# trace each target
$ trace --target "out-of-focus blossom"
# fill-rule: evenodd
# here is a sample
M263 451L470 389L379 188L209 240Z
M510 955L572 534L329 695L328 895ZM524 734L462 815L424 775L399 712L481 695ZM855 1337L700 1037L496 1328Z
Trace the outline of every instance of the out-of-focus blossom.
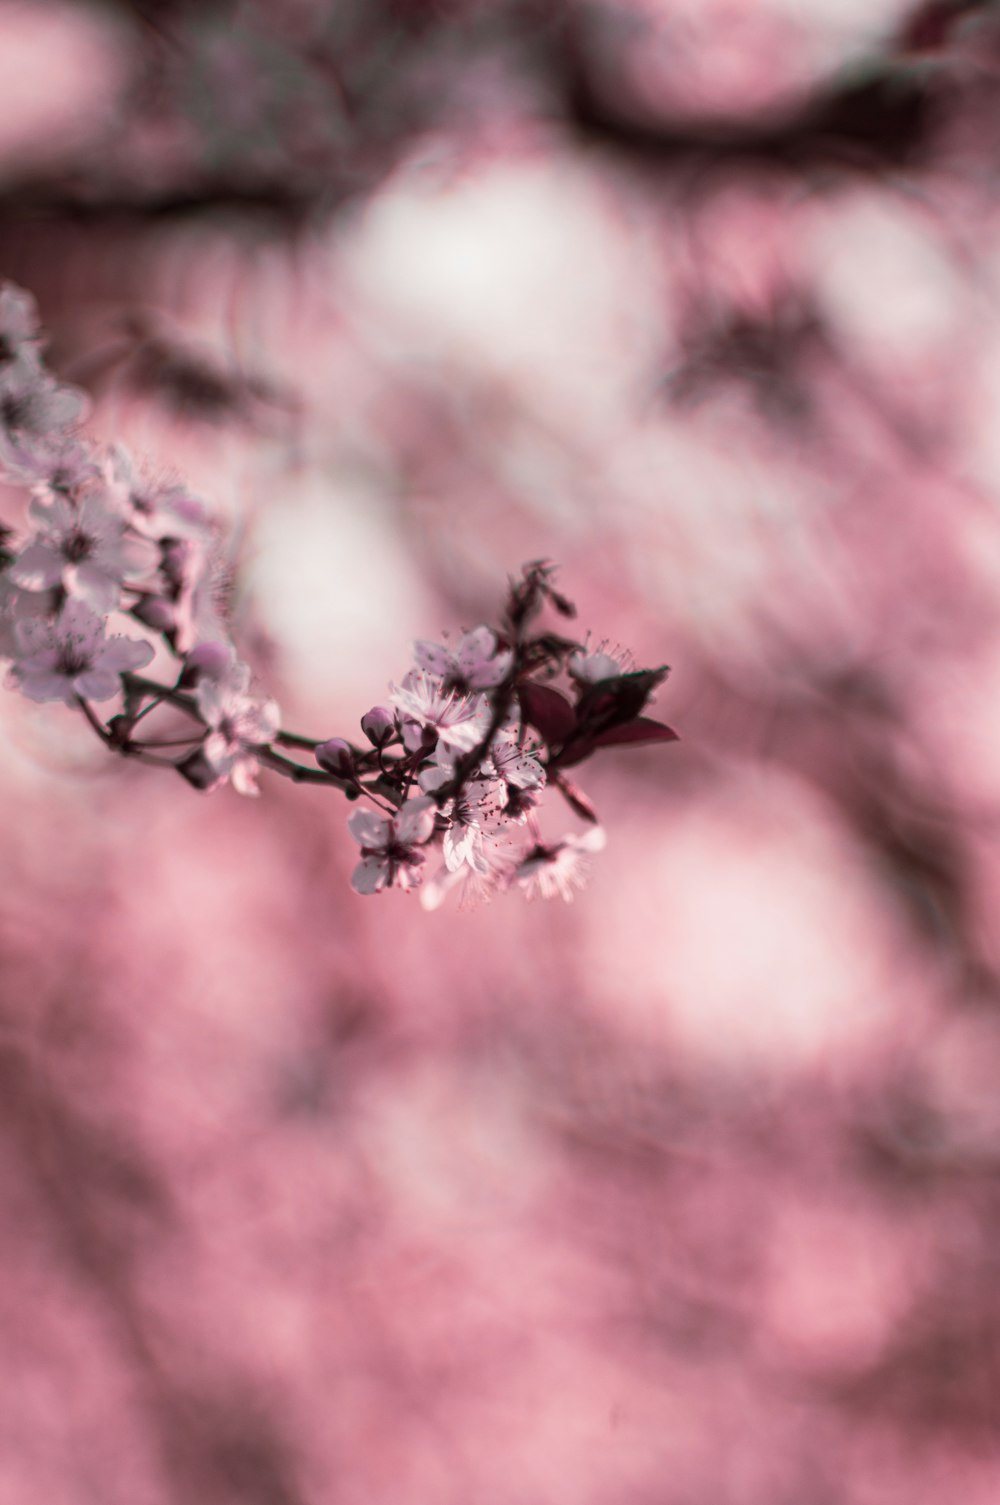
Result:
M11 477L32 486L39 496L69 496L98 477L99 469L91 445L69 433L50 436L43 442L11 448L3 453L3 465Z
M10 366L27 352L32 351L37 347L39 336L37 309L34 298L23 290L10 284L4 284L0 289L0 369Z
M124 446L118 445L113 448L109 469L111 485L131 526L151 539L181 538L210 532L210 523L204 504L178 482L158 481L144 475Z
M621 660L602 651L586 652L580 650L571 654L567 661L567 672L580 685L593 685L603 680L619 676L626 672L624 656Z
M513 659L512 651L499 649L496 633L487 626L482 625L463 634L454 648L422 640L414 643L414 655L420 668L441 679L446 690L467 693L493 688L500 684L509 672Z
M25 353L0 369L0 439L13 449L15 461L21 447L57 431L67 429L82 419L88 403L83 393L74 388L59 384L46 373L31 353Z
M121 674L147 666L154 654L150 644L117 635L107 638L104 621L83 601L71 598L67 600L54 620L31 618L16 621L17 652L6 682L35 701L62 701L73 707L79 697L100 702L112 698L121 688Z
M579 836L568 836L552 844L537 843L521 860L513 876L513 882L522 889L528 898L539 897L547 899L557 896L570 903L575 891L584 887L590 857L604 848L606 837L602 827L595 826Z
M47 501L34 500L29 513L40 529L10 566L11 579L26 589L43 590L60 585L70 594L82 597L100 614L116 608L124 579L141 580L155 568L157 554L153 545L144 540L126 537L124 522L108 506L102 491L90 490L76 504L59 495Z
M422 907L430 912L436 910L451 896L456 896L460 908L467 908L491 900L510 886L524 849L513 844L504 826L496 826L491 830L484 830L477 844L475 864L464 862L452 867L446 862L422 888L420 897Z
M159 568L160 585L143 593L132 609L132 614L140 621L167 635L177 653L186 654L199 643L215 641L225 636L224 612L220 598L224 589L224 572L219 558L217 542L212 536L183 538L167 538L161 541Z
M11 659L20 651L17 631L18 625L32 618L51 619L55 609L55 595L23 589L12 582L7 572L3 571L0 575L0 656Z
M196 689L196 701L199 714L210 730L199 750L212 777L208 787L214 788L228 780L239 793L254 796L258 795L257 776L259 765L257 750L273 742L281 721L275 700L258 698L249 694L250 667L235 660L235 654L228 670L223 676L201 678Z

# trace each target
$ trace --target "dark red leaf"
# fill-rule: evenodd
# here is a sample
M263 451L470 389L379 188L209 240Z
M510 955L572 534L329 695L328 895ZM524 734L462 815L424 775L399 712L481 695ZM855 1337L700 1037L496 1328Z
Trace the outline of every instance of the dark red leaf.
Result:
M593 740L589 737L573 741L566 749L558 754L557 764L560 769L577 765L588 757L594 748ZM551 772L554 766L551 761L548 766Z
M570 736L576 724L576 716L572 705L562 694L548 686L530 682L519 685L518 692L523 720L538 731L549 746L558 746Z
M631 721L575 740L558 757L558 767L565 768L579 764L598 748L617 745L636 745L671 742L678 739L678 734L668 727L649 718L637 717Z
M655 690L663 681L669 672L668 665L658 669L636 671L598 681L584 689L577 703L578 723L592 736L596 736L604 729L630 723L640 715Z
M673 729L650 718L638 717L626 724L610 728L592 738L590 743L594 747L602 747L616 745L669 742L679 740L678 735Z

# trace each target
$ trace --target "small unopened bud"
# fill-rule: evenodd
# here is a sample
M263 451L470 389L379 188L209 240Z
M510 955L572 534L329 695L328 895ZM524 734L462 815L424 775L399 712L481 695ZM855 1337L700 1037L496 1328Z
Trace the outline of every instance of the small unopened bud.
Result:
M149 594L142 597L131 609L131 615L142 624L161 632L169 632L177 626L177 615L175 607L163 597Z
M221 681L232 663L233 653L229 645L219 642L207 642L195 646L187 655L179 683L182 689L194 688L202 679Z
M200 747L175 764L178 772L195 788L203 791L210 791L221 781L219 776Z
M383 706L375 706L361 718L361 728L365 735L376 748L384 747L395 735L395 718L392 711Z
M339 778L347 780L354 780L354 754L349 744L343 738L332 738L316 747L315 756L319 765Z
M112 745L121 751L125 751L129 745L132 728L134 724L132 717L126 714L118 714L110 719L108 723L108 730Z

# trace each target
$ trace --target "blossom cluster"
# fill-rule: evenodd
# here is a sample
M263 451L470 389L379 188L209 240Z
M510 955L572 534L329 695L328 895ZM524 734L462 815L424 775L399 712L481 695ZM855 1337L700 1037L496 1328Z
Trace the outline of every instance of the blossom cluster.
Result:
M6 683L34 701L59 701L80 712L111 752L174 769L200 791L228 784L244 795L257 795L260 769L334 788L355 804L347 825L361 852L351 883L358 894L420 887L425 908L435 908L452 888L471 900L514 886L531 896L571 898L605 836L591 805L566 772L602 747L673 741L676 733L643 713L667 669L641 670L619 657L538 625L546 607L566 621L576 610L555 588L551 564L534 561L512 583L497 627L480 624L449 643L417 641L412 665L361 720L362 740L308 738L283 728L275 701L256 691L228 631L224 604L225 556L219 528L205 505L180 481L150 476L121 445L104 451L80 432L87 399L47 373L34 301L19 288L0 286L0 468L6 480L30 491L26 537L3 530L0 551L0 655L10 660ZM554 788L583 824L583 832L552 839L542 835L540 806ZM440 852L439 870L423 883L430 851Z

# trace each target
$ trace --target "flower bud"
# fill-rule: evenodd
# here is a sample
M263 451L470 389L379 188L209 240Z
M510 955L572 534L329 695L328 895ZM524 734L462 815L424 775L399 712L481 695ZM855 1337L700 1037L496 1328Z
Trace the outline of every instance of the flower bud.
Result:
M206 642L196 646L187 654L180 681L181 688L188 689L193 688L202 678L222 682L233 660L233 651L229 645L221 642Z
M395 718L392 711L383 706L375 706L361 718L361 727L368 740L377 748L385 746L395 734Z
M203 791L211 791L222 781L202 749L198 748L184 758L175 765L178 772L196 789Z
M131 615L142 624L160 632L169 632L176 627L177 615L174 605L165 598L151 594L146 594L131 608Z
M354 754L350 746L344 739L334 737L316 747L315 756L320 766L337 777L346 780L354 780Z

